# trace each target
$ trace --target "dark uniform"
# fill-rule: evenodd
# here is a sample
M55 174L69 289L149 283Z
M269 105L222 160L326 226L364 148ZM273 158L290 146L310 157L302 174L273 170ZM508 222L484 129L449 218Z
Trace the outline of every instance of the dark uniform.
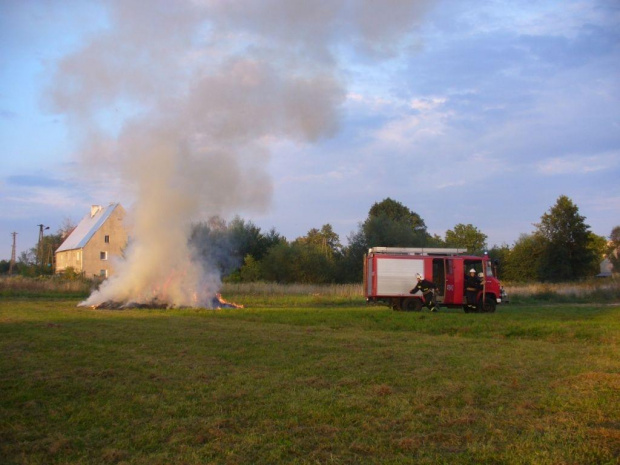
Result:
M437 308L434 299L434 290L437 289L437 285L434 283L425 279L418 277L418 283L409 293L414 294L420 290L423 294L425 305L429 308L431 312L436 312Z
M470 312L474 312L477 311L477 295L482 286L480 279L475 273L471 273L465 277L465 288L467 304L467 307Z

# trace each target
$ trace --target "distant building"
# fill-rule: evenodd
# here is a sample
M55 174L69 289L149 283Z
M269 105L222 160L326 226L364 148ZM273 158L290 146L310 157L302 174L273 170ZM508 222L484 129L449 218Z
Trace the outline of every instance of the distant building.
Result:
M618 272L618 270L614 270L614 267L610 257L616 261L620 253L620 247L616 247L615 249L611 250L608 254L600 264L600 273L595 276L598 277L610 277ZM607 244L610 249L614 242L610 241Z
M56 264L56 272L60 273L69 268L88 277L98 276L103 277L110 277L114 272L114 264L112 258L120 256L127 243L128 235L123 223L126 212L120 204L113 203L108 206L93 205L89 214L84 217L55 252Z
M600 273L595 276L598 277L610 277L612 276L613 266L611 262L608 258L605 258L600 264Z

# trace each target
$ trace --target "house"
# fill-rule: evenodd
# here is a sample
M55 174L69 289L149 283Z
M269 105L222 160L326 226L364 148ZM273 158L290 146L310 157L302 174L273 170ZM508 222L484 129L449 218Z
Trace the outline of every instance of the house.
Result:
M612 260L617 263L617 260L620 254L620 248L618 245L618 240L616 239L615 241L611 240L607 242L608 253L600 264L600 273L595 276L601 278L611 277L620 271L615 269L613 264ZM614 234L612 230L612 235Z
M121 256L123 250L127 243L128 235L123 223L126 212L120 204L112 203L106 207L98 205L92 205L90 212L79 223L55 252L56 266L56 273L60 273L69 268L88 277L98 276L103 277L111 276L114 272L114 262L113 257Z
M613 270L613 266L609 258L605 258L600 264L600 273L595 276L598 277L611 277L612 275Z

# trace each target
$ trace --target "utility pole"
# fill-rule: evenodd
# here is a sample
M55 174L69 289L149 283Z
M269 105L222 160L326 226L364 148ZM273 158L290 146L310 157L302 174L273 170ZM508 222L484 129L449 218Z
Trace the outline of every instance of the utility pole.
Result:
M43 264L44 259L43 252L43 244L44 230L50 229L49 228L49 226L46 226L42 224L38 224L39 230L38 250L37 255L37 262L41 262L36 265L40 265L42 270L44 267L44 262Z
M17 232L12 232L14 233L11 233L13 237L12 250L10 265L9 270L9 275L11 275L12 274L15 267L16 257L16 238Z

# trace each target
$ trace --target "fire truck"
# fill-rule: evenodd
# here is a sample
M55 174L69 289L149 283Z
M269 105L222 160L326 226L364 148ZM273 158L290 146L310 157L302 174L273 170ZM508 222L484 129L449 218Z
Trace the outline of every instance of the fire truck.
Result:
M478 312L495 312L497 304L508 303L508 297L496 276L496 268L487 255L481 256L465 255L466 250L455 248L414 248L372 247L364 257L364 292L367 302L383 302L395 310L410 311L420 311L424 304L424 298L420 293L413 295L409 292L417 285L416 274L420 273L426 279L436 284L435 300L438 306L453 308L463 308L466 313L470 311L466 304L464 284L466 275L472 267L481 278L482 289L478 292L477 305Z

